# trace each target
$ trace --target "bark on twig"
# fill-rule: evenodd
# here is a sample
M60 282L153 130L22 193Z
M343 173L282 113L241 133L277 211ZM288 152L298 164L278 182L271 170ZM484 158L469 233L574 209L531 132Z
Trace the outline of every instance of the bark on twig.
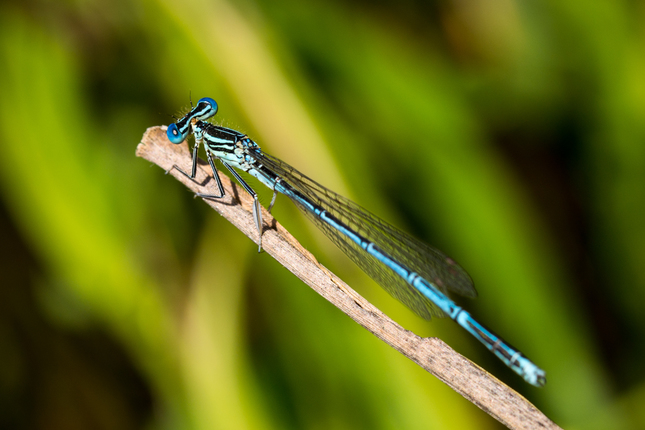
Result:
M359 295L340 279L323 266L306 250L263 208L264 231L262 249L313 289L363 327L432 374L477 406L511 429L556 429L560 428L524 398L478 366L456 352L438 338L422 338L403 328ZM152 127L146 131L136 151L136 155L158 165L194 192L212 193L213 182L207 180L211 174L209 166L198 166L196 181L191 181L171 166L177 165L186 171L190 171L190 154L185 144L175 145L166 139L166 127ZM257 243L258 235L251 212L253 199L225 176L220 174L226 196L218 200L204 200L208 204L250 238Z

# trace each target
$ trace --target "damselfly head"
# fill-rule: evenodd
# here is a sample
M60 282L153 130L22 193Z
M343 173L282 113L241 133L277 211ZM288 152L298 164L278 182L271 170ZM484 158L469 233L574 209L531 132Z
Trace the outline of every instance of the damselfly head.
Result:
M215 115L218 110L218 106L215 100L209 97L205 97L200 99L197 103L185 116L168 126L167 132L167 136L170 141L175 144L178 144L183 142L191 131L191 127L195 125L196 122L205 120Z

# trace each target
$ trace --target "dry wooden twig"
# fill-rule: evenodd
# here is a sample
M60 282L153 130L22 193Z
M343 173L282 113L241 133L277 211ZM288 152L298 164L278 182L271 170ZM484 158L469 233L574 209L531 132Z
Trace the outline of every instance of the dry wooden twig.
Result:
M471 402L511 429L559 429L559 427L519 394L467 359L456 352L438 338L422 338L403 328L359 295L340 279L323 266L306 250L263 208L264 231L263 236L263 250L330 302L363 327L438 378ZM158 165L194 192L210 193L213 185L209 180L210 166L198 166L196 181L191 181L175 169L170 170L174 164L189 172L190 154L185 144L175 146L166 139L166 127L152 127L146 131L136 151L137 155ZM227 196L217 200L205 200L208 204L250 238L257 243L258 235L252 216L252 198L229 180L225 175L220 175Z

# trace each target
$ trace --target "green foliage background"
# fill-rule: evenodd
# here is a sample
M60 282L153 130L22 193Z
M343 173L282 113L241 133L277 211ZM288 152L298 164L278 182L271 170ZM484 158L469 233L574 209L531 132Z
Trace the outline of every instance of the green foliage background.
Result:
M528 2L512 0L340 1L58 1L5 1L0 7L0 232L2 239L0 326L0 427L5 428L403 429L500 428L493 419L366 332L291 275L157 167L133 156L145 128L167 123L189 105L188 98L215 97L221 108L216 121L248 133L263 149L455 257L472 274L481 298L463 305L547 370L548 384L543 390L528 386L448 320L422 321L379 289L306 222L285 198L279 198L274 215L329 267L403 326L423 336L438 336L526 396L556 422L567 429L645 429L645 267L645 4L626 0Z

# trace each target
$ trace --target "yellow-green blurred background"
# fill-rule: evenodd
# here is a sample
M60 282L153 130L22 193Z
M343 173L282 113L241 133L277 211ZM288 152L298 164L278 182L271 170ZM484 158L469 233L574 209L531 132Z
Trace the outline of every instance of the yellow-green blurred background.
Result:
M273 214L322 261L401 325L423 336L437 336L523 394L557 423L569 429L645 429L645 3L626 0L565 1L473 0L240 1L8 0L0 5L0 428L20 429L494 429L502 425L365 331L290 274L163 171L133 154L146 127L168 123L199 97L214 97L221 107L216 121L249 134L263 149L454 257L470 272L481 296L459 302L547 371L548 383L543 389L530 387L449 320L423 321L383 292L301 217L288 200L280 196Z

